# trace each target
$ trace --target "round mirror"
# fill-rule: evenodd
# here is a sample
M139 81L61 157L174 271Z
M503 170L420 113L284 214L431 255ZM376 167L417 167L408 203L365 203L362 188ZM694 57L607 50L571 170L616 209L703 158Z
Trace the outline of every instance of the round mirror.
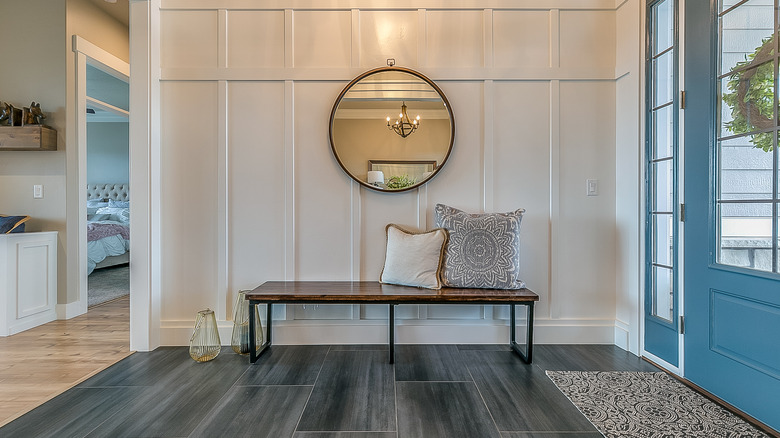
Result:
M371 189L384 192L400 192L420 186L435 176L445 163L451 151L454 139L454 118L449 103L440 88L424 75L409 69L394 67L376 69L363 73L348 84L337 98L331 114L329 135L332 150L338 162L347 174L362 185Z

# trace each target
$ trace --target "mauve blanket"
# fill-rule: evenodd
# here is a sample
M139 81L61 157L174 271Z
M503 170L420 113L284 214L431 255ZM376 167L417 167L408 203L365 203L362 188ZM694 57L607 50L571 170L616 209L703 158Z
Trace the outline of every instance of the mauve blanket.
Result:
M107 237L117 235L121 235L124 239L129 240L129 227L116 223L108 223L95 222L87 224L87 233L88 241L95 241Z

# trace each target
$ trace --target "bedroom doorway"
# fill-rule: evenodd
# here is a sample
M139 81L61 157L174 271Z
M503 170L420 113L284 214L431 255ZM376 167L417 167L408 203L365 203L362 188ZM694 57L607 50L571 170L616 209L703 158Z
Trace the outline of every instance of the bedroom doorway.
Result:
M90 64L88 59L86 67L86 101L87 149L86 160L87 190L87 301L88 309L129 295L129 121L129 85L127 81L112 75Z
M129 64L76 34L73 38L73 49L75 56L74 74L76 106L76 119L75 140L78 148L74 162L77 172L69 191L75 201L69 201L68 221L79 226L69 227L68 236L78 242L78 250L71 255L78 268L70 272L76 274L78 295L76 314L86 313L94 303L89 300L89 289L99 286L105 296L99 299L104 302L129 294L129 196L130 192L129 165ZM88 276L96 269L118 269L100 272L108 275ZM128 316L130 312L129 298L124 305ZM94 226L93 222L102 222L100 227ZM121 268L109 268L112 264Z

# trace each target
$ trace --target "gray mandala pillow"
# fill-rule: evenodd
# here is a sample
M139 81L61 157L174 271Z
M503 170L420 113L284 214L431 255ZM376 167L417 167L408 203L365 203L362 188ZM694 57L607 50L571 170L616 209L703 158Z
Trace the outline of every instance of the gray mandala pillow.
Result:
M434 210L436 227L445 228L449 233L449 240L445 247L442 272L442 281L445 286L463 288L519 289L525 286L518 280L519 268L519 232L524 209L506 213L472 214L438 203Z

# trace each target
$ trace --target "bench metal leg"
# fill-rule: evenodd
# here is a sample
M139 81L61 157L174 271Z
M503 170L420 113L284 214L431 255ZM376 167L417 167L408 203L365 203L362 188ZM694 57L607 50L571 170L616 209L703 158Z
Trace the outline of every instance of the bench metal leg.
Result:
M256 305L259 304L250 300L249 305L249 327L250 363L255 363L259 357L261 355L266 351L271 344L272 316L272 304L267 302L267 335L259 350L257 345L255 344L256 332L259 328L255 324Z
M388 325L389 333L389 363L392 364L394 363L395 354L394 350L395 336L395 314L394 310L395 308L395 304L389 304L389 327Z
M516 341L516 337L515 333L516 329L516 322L515 305L514 303L510 305L510 346L523 360L525 362L529 364L532 362L533 344L533 324L534 302L522 303L527 306L527 335L525 352L520 348Z

